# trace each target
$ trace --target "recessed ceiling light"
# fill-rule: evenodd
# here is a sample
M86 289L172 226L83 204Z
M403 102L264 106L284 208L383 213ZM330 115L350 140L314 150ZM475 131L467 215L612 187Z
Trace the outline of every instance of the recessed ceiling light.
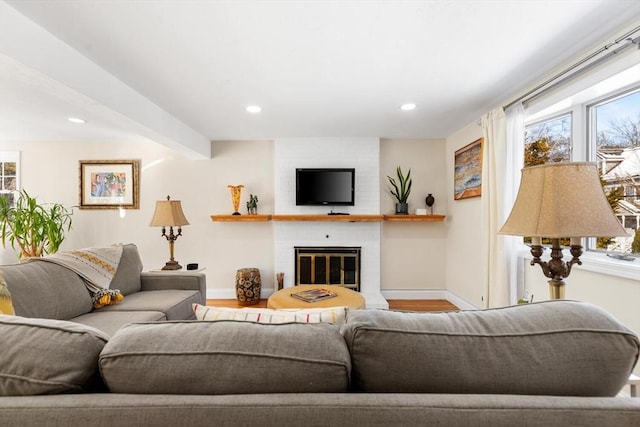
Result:
M68 121L73 123L82 124L86 123L86 120L80 118L74 117L70 117L69 116Z
M260 106L256 105L250 105L246 107L246 111L250 113L260 113L262 109L261 108Z
M410 111L415 109L416 108L416 104L411 103L407 103L400 106L400 109L403 111Z

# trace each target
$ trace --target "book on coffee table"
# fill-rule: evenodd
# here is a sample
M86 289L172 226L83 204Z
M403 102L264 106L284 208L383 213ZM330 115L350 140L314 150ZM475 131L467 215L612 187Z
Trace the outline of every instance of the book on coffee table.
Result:
M323 288L316 289L311 289L290 294L293 297L299 299L303 301L311 303L330 298L337 296L337 293L328 290Z

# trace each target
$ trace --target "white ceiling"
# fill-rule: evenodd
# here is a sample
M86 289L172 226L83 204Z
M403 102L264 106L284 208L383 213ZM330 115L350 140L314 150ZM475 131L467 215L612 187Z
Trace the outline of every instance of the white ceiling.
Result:
M443 138L478 118L483 113L510 100L548 75L640 22L640 0L369 1L270 1L146 0L76 1L0 0L0 99L0 140L95 140L126 141L140 136L178 147L213 140L259 140L287 137L370 136L392 138ZM72 125L64 120L70 114L88 119L85 125ZM248 104L259 104L264 111L256 116L244 111ZM415 111L403 112L397 108L408 101L417 104Z

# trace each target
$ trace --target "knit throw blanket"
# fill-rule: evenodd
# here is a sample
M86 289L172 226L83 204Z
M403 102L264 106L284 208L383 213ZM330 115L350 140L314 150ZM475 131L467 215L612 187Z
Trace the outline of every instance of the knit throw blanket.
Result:
M94 308L100 308L104 306L114 304L122 300L123 296L119 290L113 289L109 289L113 278L117 270L120 261L124 247L120 244L108 246L88 248L52 254L39 258L32 258L31 261L42 261L51 262L60 265L73 271L77 274L84 280L85 284L91 295Z

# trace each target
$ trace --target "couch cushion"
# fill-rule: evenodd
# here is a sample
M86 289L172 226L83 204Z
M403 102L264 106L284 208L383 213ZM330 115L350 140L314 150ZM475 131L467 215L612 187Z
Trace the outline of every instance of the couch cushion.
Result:
M348 390L350 374L350 357L345 343L337 328L329 324L286 324L276 325L229 321L214 322L198 321L173 322L126 325L116 332L100 355L100 370L104 381L112 392L125 393L218 394L342 392Z
M69 320L76 322L98 329L111 336L115 334L118 329L127 324L131 323L140 322L163 321L167 320L165 314L159 311L115 311L105 312L101 310L93 311Z
M0 315L0 395L25 395L52 394L68 392L80 392L88 389L95 385L97 379L98 357L108 339L107 335L96 329L72 322L46 319L33 319L16 316Z
M66 320L88 312L92 310L91 297L82 279L74 272L57 264L46 262L25 262L18 264L0 266L0 270L12 295L14 309L17 315L27 317L57 319Z
M205 306L198 304L193 304L193 308L197 320L219 321L226 320L246 321L250 322L271 324L294 323L330 323L342 328L346 318L349 307L308 308L310 309L284 309L252 308L248 307L242 308L234 308Z
M166 316L166 320L186 320L195 319L195 315L192 308L192 304L200 301L200 292L192 290L161 290L159 291L141 291L127 296L119 303L99 309L99 311L162 311Z
M499 309L445 313L404 313L373 310L351 311L345 327L345 339L351 351L353 370L352 380L355 388L366 392L473 393L596 396L615 396L624 384L637 360L640 347L637 336L600 308L590 304L568 301L551 301Z
M123 252L116 273L113 278L109 289L117 289L124 295L128 295L137 292L141 289L141 283L140 276L143 266L136 244L125 244L123 247Z

